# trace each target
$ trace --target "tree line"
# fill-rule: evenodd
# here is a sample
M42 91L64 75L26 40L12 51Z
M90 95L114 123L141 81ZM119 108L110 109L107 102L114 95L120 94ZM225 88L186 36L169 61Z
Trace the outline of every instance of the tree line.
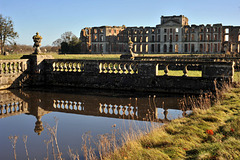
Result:
M80 53L81 51L81 40L71 32L69 31L70 32L66 32L61 35L61 38L58 39L53 42L54 47L55 46L58 46L60 48L59 52L62 53Z
M33 51L33 47L29 45L17 45L15 41L13 40L18 37L19 37L18 33L14 31L13 21L12 21L10 17L3 17L0 13L0 54L22 53L34 52ZM53 42L53 46L45 46L41 47L41 51L44 52L50 52L69 53L80 53L81 51L81 40L71 32L66 32L61 35L61 38L58 39Z

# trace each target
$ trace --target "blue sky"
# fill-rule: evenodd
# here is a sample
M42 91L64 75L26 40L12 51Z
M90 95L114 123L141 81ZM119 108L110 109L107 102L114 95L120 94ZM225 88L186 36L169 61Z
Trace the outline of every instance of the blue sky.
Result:
M160 23L160 18L162 15L166 16L175 15L184 15L189 18L189 24L208 24L221 23L224 25L231 25L240 26L240 0L183 0L121 0L117 1L105 0L41 0L38 1L34 0L0 0L0 14L11 17L14 23L15 32L16 30L19 34L19 38L15 39L18 44L33 45L32 36L38 31L43 38L42 45L51 45L54 40L60 38L61 34L68 31L72 31L77 36L79 36L81 29L85 27L89 27L106 25L113 26L119 26L123 25L130 26L155 26Z

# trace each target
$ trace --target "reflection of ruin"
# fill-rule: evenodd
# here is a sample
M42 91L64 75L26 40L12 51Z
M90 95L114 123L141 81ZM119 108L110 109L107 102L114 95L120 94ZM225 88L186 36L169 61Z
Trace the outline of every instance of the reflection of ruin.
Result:
M62 112L67 113L87 115L107 117L112 118L131 119L145 121L150 121L148 120L163 122L168 122L168 113L167 109L178 109L178 101L175 97L161 98L119 98L103 96L82 95L68 94L54 93L54 94L42 92L34 92L34 93L27 91L20 91L14 90L10 91L6 90L1 92L0 105L0 119L15 115L24 114L32 115L36 117L36 119L34 131L39 135L44 130L41 119L43 115L53 112ZM163 119L159 119L157 115L157 107L161 108L162 103L166 102L165 103L164 112L163 111L164 117ZM157 106L158 103L160 106Z

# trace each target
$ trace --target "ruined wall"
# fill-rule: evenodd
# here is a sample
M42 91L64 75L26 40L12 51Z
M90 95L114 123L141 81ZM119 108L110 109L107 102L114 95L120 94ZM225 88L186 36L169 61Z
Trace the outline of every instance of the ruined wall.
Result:
M81 34L83 41L83 47L87 46L89 52L94 53L122 53L126 52L128 40L131 40L134 44L133 51L137 53L149 54L160 53L222 53L231 52L240 53L240 35L239 26L222 26L222 24L192 25L188 25L188 18L182 15L178 16L161 16L161 23L155 27L125 27L124 25L120 27L112 26L105 26L89 28L87 30L91 31L87 37ZM224 32L226 28L229 29L228 33ZM88 39L87 41L84 39Z

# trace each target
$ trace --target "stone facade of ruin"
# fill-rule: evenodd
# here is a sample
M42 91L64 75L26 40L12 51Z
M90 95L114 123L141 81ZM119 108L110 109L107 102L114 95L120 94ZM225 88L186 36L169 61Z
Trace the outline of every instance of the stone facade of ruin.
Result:
M223 26L222 24L192 25L188 25L188 18L182 15L178 16L161 16L161 23L155 27L135 27L115 26L106 26L87 28L82 29L80 34L80 38L82 41L82 53L102 53L100 54L118 53L120 54L126 52L128 48L128 41L130 40L134 43L133 50L135 53L146 54L169 53L236 53L240 53L240 26Z

